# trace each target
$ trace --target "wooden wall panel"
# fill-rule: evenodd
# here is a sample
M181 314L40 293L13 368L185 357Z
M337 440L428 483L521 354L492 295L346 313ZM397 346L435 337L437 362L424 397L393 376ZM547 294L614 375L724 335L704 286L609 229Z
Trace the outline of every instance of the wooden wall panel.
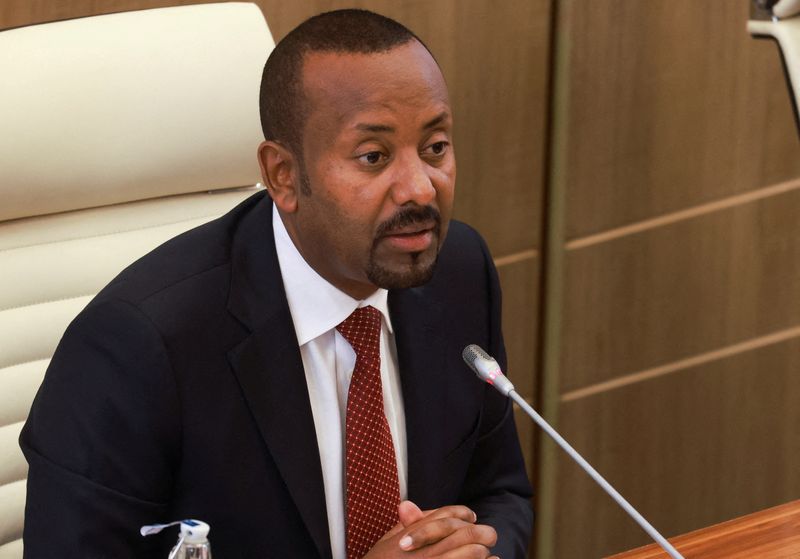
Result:
M800 146L778 52L772 43L751 39L745 29L750 2L671 0L566 0L557 3L554 58L553 121L547 215L543 361L542 383L546 415L663 533L674 534L800 497L800 486L789 471L800 452L797 414L784 398L798 396L795 371L800 360L800 179ZM538 535L540 557L596 557L647 542L645 534L549 442L540 446L540 531Z
M656 0L633 2L626 0L569 0L559 3L564 32L570 37L565 71L568 83L564 92L568 104L567 183L566 237L571 239L786 180L800 174L799 143L777 48L770 42L753 40L745 30L750 2L723 0Z
M525 413L515 406L514 412L514 416L519 438L521 442L522 451L529 477L534 477L537 466L535 460L535 456L533 443L535 436L535 426Z
M563 435L663 534L668 537L800 497L800 476L796 475L800 457L800 351L800 339L794 339L713 363L563 404L559 416ZM574 464L559 454L555 557L599 557L650 542L647 535Z
M735 344L800 324L800 181L792 191L590 246L566 252L566 264L561 388L563 392Z
M519 394L525 398L532 399L537 397L535 379L537 366L536 359L538 352L538 317L539 309L538 290L539 258L527 258L519 262L501 264L498 270L503 291L503 329L508 359L508 373Z

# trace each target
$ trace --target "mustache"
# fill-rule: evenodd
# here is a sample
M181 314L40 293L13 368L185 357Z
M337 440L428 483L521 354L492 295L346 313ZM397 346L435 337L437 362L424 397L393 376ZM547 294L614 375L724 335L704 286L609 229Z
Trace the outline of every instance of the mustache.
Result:
M415 224L420 223L430 223L432 220L435 224L435 228L438 232L441 224L441 217L439 211L431 206L409 206L411 207L402 208L394 215L379 225L377 231L376 237L379 238L395 230Z

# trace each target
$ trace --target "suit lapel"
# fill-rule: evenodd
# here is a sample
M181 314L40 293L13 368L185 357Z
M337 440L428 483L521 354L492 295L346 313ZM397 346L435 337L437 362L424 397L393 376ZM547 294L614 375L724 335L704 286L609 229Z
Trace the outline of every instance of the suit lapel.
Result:
M389 304L395 335L405 414L408 462L408 498L424 508L433 508L441 474L441 457L442 449L436 435L439 431L435 426L444 424L444 411L441 401L441 395L446 388L444 346L444 333L441 323L441 308L424 296L426 287L389 292Z
M284 291L276 254L271 220L272 204L265 198L243 219L232 245L231 286L228 307L230 312L250 330L250 335L229 353L228 358L261 434L276 464L306 526L322 557L329 558L331 554L323 481L316 435L302 361Z

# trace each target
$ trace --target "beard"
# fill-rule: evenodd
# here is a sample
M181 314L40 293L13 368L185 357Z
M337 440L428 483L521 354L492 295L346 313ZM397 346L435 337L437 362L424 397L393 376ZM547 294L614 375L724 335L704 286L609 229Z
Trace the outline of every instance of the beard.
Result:
M438 259L442 225L440 212L432 206L421 206L415 205L401 208L396 214L379 225L373 241L365 271L368 280L376 287L387 289L401 289L420 286L428 282L432 279ZM378 246L382 237L393 230L418 223L429 223L434 221L433 234L433 242L428 250L409 254L409 262L401 265L390 265L382 263L378 253ZM314 194L304 160L301 155L299 168L300 190L301 196L310 197ZM342 215L339 219L346 221L346 216Z
M367 277L372 284L385 289L401 289L419 286L428 282L433 276L438 259L441 230L441 217L439 212L431 206L416 206L402 209L379 226L370 254L366 272ZM389 266L382 263L378 257L377 252L379 242L382 237L393 230L419 223L428 223L432 221L436 223L432 231L434 239L428 250L409 254L410 261L402 265Z

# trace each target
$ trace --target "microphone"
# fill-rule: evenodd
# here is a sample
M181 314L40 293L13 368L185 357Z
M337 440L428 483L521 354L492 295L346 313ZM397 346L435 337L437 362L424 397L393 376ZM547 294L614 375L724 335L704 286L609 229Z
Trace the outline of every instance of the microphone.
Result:
M564 439L516 392L513 385L502 372L498 363L481 348L474 344L470 344L463 350L462 356L467 365L476 373L478 377L492 386L505 396L510 398L515 402L603 489L629 514L639 525L649 535L674 559L684 559L682 555L631 505Z

